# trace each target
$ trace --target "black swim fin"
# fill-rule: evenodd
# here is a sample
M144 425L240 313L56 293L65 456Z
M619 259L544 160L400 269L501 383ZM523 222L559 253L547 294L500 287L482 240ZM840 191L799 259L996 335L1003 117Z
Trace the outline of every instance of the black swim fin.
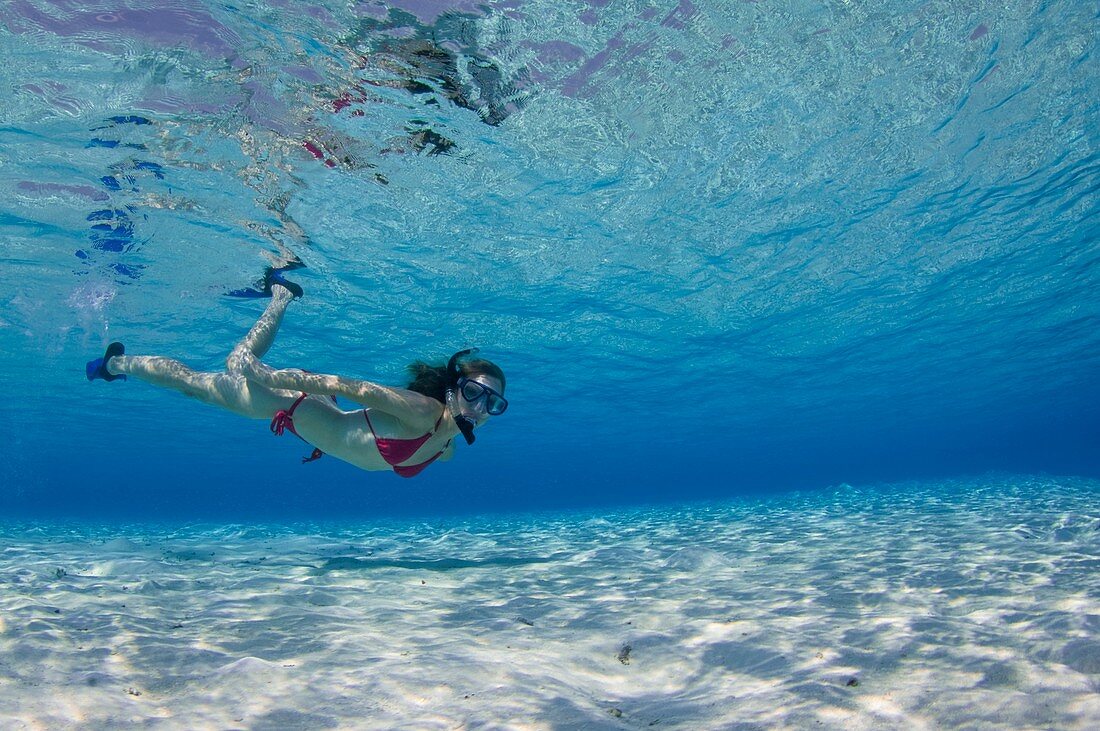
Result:
M265 271L263 278L253 287L230 291L227 296L242 298L271 298L273 285L278 284L288 289L295 298L301 298L304 293L301 286L284 278L284 272L304 267L300 264L293 263L280 268L268 267Z
M117 342L113 342L107 347L103 357L89 361L86 365L86 376L89 381L100 379L107 381L122 380L126 380L126 375L122 374L114 375L107 371L106 366L109 359L117 355L123 355L125 352L123 344Z

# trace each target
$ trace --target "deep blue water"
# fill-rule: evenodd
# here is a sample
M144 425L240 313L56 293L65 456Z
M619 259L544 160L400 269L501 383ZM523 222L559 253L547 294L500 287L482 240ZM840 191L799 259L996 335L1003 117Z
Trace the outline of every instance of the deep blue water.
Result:
M852 4L824 2L585 2L205 3L12 2L0 22L0 299L0 386L8 399L0 434L0 508L6 515L249 518L418 515L644 503L997 472L1100 476L1100 177L1095 6L1077 2ZM300 466L304 445L253 423L137 382L88 384L82 366L116 338L132 353L174 356L197 368L217 369L263 307L223 295L251 283L280 248L302 257L305 297L293 305L269 363L401 384L403 365L475 344L506 370L511 408L469 447L410 482L330 460Z

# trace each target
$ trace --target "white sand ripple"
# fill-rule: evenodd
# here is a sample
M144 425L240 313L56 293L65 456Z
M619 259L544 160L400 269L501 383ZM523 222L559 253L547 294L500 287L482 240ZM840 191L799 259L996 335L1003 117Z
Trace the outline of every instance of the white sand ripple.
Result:
M423 524L177 527L3 524L0 528L0 729L151 727L169 729L754 728L1100 728L1100 483L1075 479L997 478L978 481L833 490L723 505Z

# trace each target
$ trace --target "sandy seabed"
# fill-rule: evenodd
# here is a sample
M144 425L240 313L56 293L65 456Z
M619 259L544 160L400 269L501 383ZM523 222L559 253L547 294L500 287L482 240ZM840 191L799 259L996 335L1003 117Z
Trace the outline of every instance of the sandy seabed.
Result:
M0 526L0 728L326 729L330 728L741 729L1100 728L1100 483L1080 479L992 478L960 482L838 489L717 505L449 522L273 526L159 526L7 523Z

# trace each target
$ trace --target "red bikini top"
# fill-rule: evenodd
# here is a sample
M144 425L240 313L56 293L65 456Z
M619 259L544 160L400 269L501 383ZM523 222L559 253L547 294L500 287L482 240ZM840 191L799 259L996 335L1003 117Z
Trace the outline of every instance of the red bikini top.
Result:
M394 472L403 477L411 478L423 471L427 466L440 457L450 444L450 439L440 451L425 461L414 465L402 465L398 464L411 458L434 434L442 421L445 409L429 432L416 438L409 439L387 438L379 437L374 430L369 417L368 410L363 409L364 416L375 440L376 447L385 462L392 466Z
M383 438L376 434L371 423L366 408L363 413L375 441L376 446L384 461L391 466L396 474L408 478L416 476L441 455L451 443L449 439L440 451L422 463L402 466L398 464L412 457L434 434L442 421L446 408L430 431L419 437L411 439ZM281 410L276 413L271 424L271 431L277 435L282 435L286 429L298 436L293 424L293 414L295 410L308 394L302 393L287 410ZM303 462L314 461L324 455L320 449L314 449L309 457L303 458Z

